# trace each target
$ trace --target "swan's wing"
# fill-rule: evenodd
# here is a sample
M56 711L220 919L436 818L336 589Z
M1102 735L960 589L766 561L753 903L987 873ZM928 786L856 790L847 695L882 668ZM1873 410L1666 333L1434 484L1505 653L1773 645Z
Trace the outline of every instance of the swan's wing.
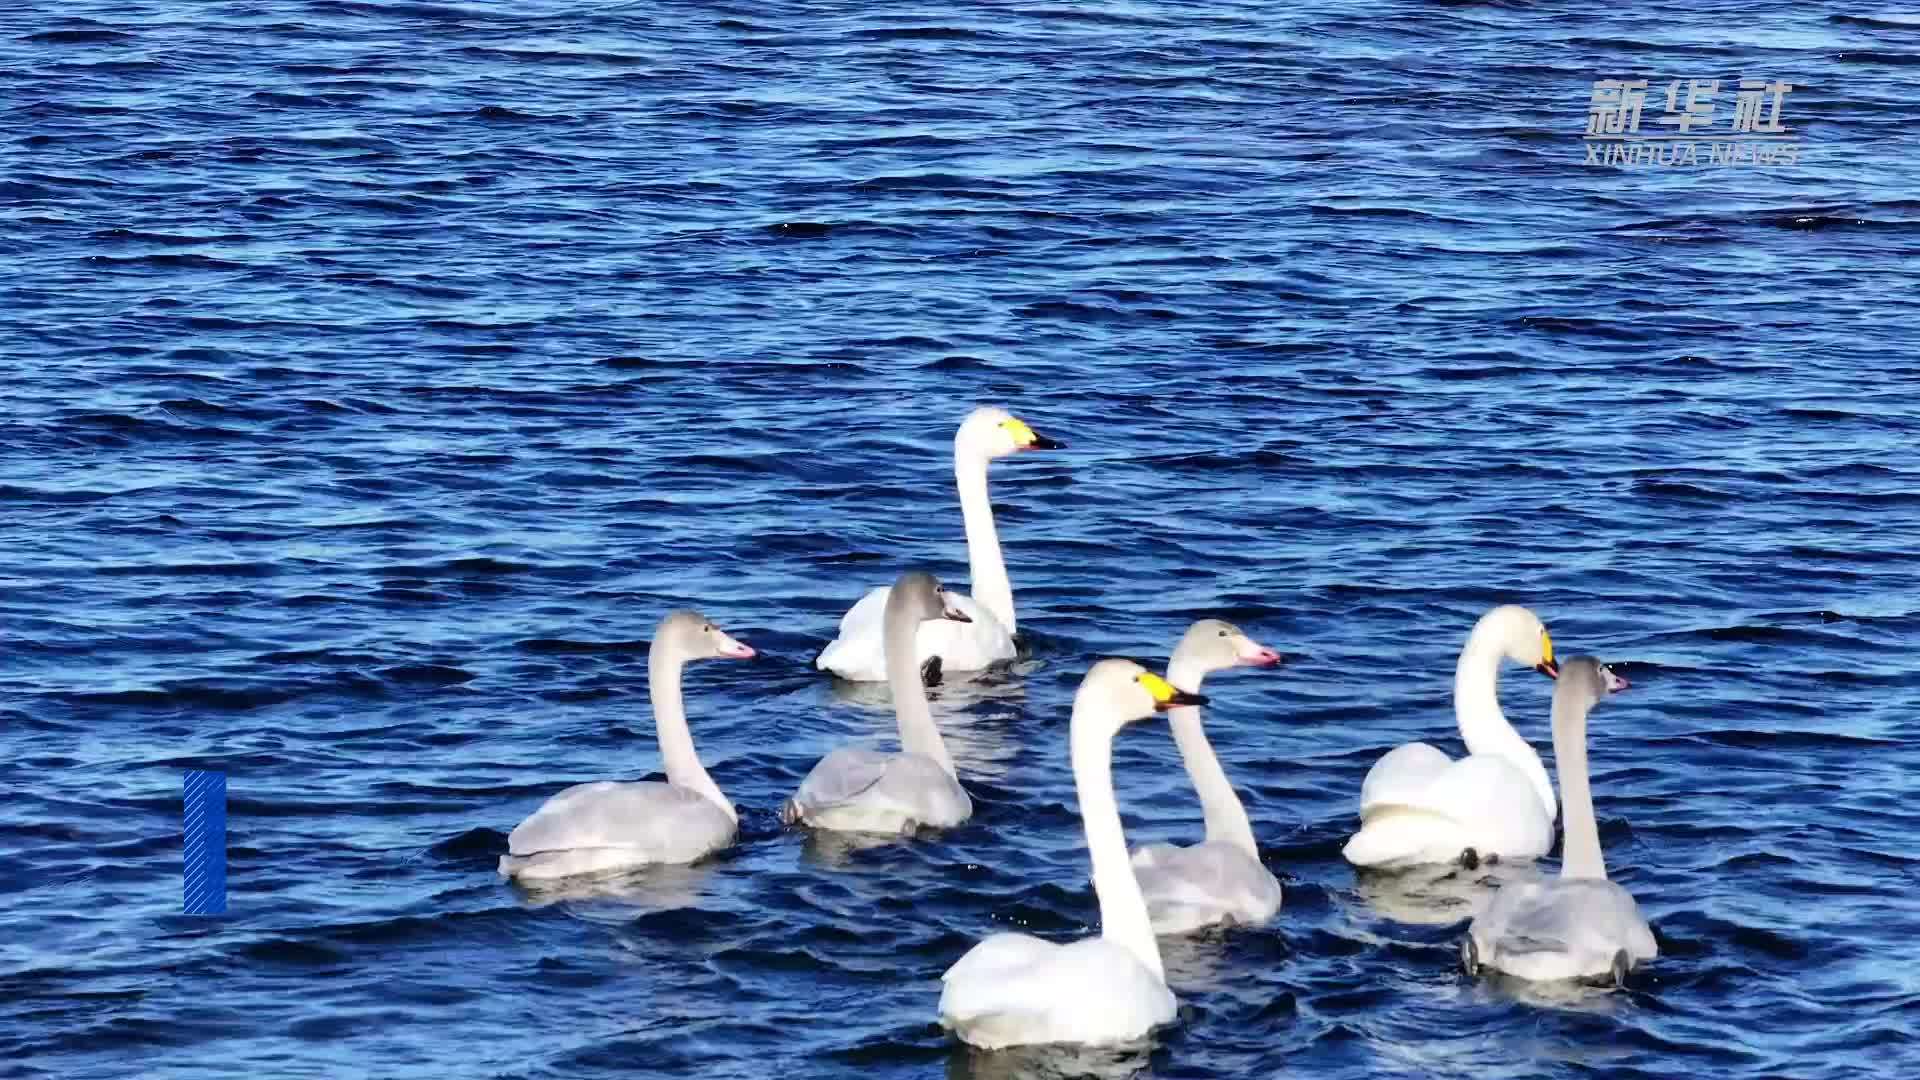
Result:
M921 622L916 631L916 664L938 654L946 671L980 671L996 661L1012 659L1018 654L1011 636L992 614L964 594L948 590L948 601L973 621L965 623L944 619ZM842 617L839 636L816 657L816 667L854 681L885 681L884 610L891 587L879 587L869 592Z
M1624 948L1635 961L1651 959L1656 952L1650 930L1631 895L1615 883L1602 879L1554 879L1505 885L1469 929L1484 961L1503 970L1532 977L1567 977L1608 972L1615 954Z
M980 941L949 968L941 977L943 983L968 983L976 980L993 981L1034 965L1061 947L1057 944L1023 933L1004 932L992 935Z
M921 754L904 752L892 755L881 778L864 797L897 810L918 824L942 827L958 824L972 815L971 799L955 778L931 758Z
M1174 1017L1176 1005L1171 993L1127 949L1097 936L1060 946L1023 934L998 934L984 940L943 975L944 985L939 1008L940 1021L973 1045L994 1046L1057 1042L1104 1042L1136 1037Z
M836 638L825 647L816 659L816 668L858 681L879 681L884 679L884 655L882 632L885 605L890 593L890 586L881 586L870 590L843 615Z
M699 793L665 783L602 781L572 786L555 794L508 835L510 856L528 858L550 853L617 848L643 861L680 861L724 844L732 833L732 819Z
M833 751L821 759L802 781L791 800L804 808L815 810L848 803L874 787L886 773L888 761L895 755L856 747L843 747Z
M968 819L973 811L970 798L957 781L929 757L908 753L884 753L856 748L841 748L821 760L782 810L782 817L790 823L804 819L826 827L889 832L908 825L952 826Z
M1218 843L1204 843L1188 847L1159 844L1143 846L1132 856L1135 875L1156 924L1193 921L1208 916L1227 916L1246 921L1266 918L1278 910L1281 900L1281 884L1263 865L1234 846Z
M935 655L941 656L945 671L977 671L986 669L995 662L1014 659L1017 655L1017 649L1010 634L993 614L965 594L948 592L950 602L972 620L966 623L943 619L921 623L916 636L916 645L920 660Z
M936 1012L942 1025L974 1045L1001 1046L1030 1041L1032 1034L1046 1027L1048 998L1053 988L1040 976L1048 959L1063 947L1026 934L999 932L980 941L941 976L943 987Z
M1409 794L1406 805L1448 816L1463 822L1495 823L1517 819L1540 823L1551 831L1551 819L1547 818L1529 777L1509 759L1498 755L1474 754L1454 762L1444 769L1421 791Z
M1553 826L1527 775L1505 757L1472 755L1447 765L1420 787L1407 782L1392 789L1397 801L1378 800L1367 806L1360 829L1342 850L1348 860L1360 866L1391 867L1452 861L1470 846L1481 855L1495 854L1515 858L1533 858L1545 854L1552 846Z
M871 589L844 614L839 627L839 636L843 638L858 637L866 634L879 635L883 626L885 606L891 591L891 586L880 586Z
M1360 814L1363 821L1378 807L1384 805L1415 805L1420 794L1453 762L1445 753L1426 743L1416 742L1399 746L1388 752L1371 768L1363 781L1360 803Z

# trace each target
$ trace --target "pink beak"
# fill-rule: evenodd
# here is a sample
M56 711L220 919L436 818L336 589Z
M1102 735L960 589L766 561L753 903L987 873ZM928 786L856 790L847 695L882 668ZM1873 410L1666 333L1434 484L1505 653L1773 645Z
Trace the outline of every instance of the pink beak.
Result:
M1277 651L1254 642L1249 639L1246 646L1240 652L1239 662L1246 666L1272 666L1280 663L1282 656Z
M755 650L751 647L734 639L728 638L721 647L721 652L724 657L742 659L750 659L757 655Z

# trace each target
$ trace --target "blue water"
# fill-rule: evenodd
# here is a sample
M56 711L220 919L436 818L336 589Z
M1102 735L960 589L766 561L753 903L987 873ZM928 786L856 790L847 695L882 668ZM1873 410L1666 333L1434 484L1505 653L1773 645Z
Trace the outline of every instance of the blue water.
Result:
M1917 964L1920 436L1920 16L1791 5L991 3L824 15L819 4L76 3L0 12L0 776L0 1077L1043 1076L1085 1068L1163 1077L1901 1076L1920 1071ZM1210 680L1209 726L1287 896L1274 924L1166 946L1182 1019L1144 1051L1100 1057L971 1053L934 1025L939 973L984 933L1014 927L1065 940L1096 921L1064 744L1071 689L1098 656L1164 657L1191 618L1230 617L1292 661ZM1616 660L1635 687L1595 713L1591 755L1609 864L1653 919L1663 954L1622 992L1544 995L1460 975L1454 953L1478 879L1362 880L1340 858L1367 765L1416 737L1459 753L1448 698L1454 656L1478 613L1508 600L1539 611L1562 651ZM946 836L852 852L781 830L774 810L827 747L892 738L890 712L810 668L849 603L910 565L966 580L949 440L977 403L1002 403L1071 449L996 465L992 488L1031 656L1006 675L933 692L978 816ZM692 604L767 655L693 668L686 693L698 745L745 827L724 859L557 899L521 893L493 872L511 826L569 783L656 775L644 646L662 613ZM1581 141L1593 79L1669 78L1786 79L1797 165L1626 169L1585 164ZM230 913L181 916L180 779L188 768L229 774ZM1164 728L1140 726L1116 746L1130 839L1197 839L1200 817ZM1502 683L1509 714L1545 753L1548 682L1516 669Z

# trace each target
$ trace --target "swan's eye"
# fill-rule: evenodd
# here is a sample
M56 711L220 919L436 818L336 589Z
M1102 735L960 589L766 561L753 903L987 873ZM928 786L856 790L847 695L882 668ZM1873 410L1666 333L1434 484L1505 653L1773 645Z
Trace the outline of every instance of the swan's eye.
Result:
M714 628L712 624L708 623L703 627L703 631L709 633L713 632Z
M1229 636L1229 631L1222 629L1224 630L1219 631L1219 636L1224 638Z

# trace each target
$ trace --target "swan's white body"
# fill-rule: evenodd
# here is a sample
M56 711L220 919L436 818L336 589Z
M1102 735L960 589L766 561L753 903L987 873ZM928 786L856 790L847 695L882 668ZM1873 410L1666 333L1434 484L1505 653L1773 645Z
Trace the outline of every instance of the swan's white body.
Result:
M1404 744L1384 755L1365 776L1360 801L1361 827L1342 850L1347 860L1361 867L1392 868L1453 861L1470 847L1480 856L1536 858L1551 849L1557 802L1539 754L1512 728L1499 707L1497 688L1499 666L1506 659L1550 670L1552 663L1551 640L1535 615L1521 607L1509 605L1490 610L1478 621L1458 659L1454 691L1455 719L1470 754L1456 761L1428 743Z
M1133 852L1132 865L1150 909L1151 923L1156 934L1177 935L1224 924L1257 925L1267 922L1279 912L1283 898L1280 882L1257 858L1234 845L1207 841L1184 847L1168 844L1144 845Z
M1017 653L1011 630L1012 612L995 613L967 595L948 592L950 602L973 621L967 623L945 620L923 623L916 629L914 655L919 663L935 655L941 657L943 672L984 671L995 662L1014 659ZM882 645L885 604L892 590L888 585L869 590L842 618L838 637L821 652L815 666L850 681L876 681L885 680L885 651ZM976 582L982 578L977 568L972 574Z
M971 799L947 766L927 755L908 752L887 753L845 746L831 752L812 769L791 798L798 811L791 816L792 821L827 831L897 834L911 833L922 826L940 828L955 826L971 817Z
M993 459L1033 449L1054 448L1063 445L1035 434L1025 423L996 408L979 408L969 415L954 436L954 470L968 546L972 596L947 592L950 603L969 617L969 622L936 621L920 624L914 636L915 667L938 655L943 671L977 671L1018 656L1014 638L1017 628L1011 587L997 535L987 484L987 467ZM887 680L885 614L890 588L882 585L867 592L841 619L838 636L816 657L816 668L853 682Z
M1618 884L1604 879L1561 878L1501 886L1485 912L1476 917L1470 928L1480 963L1487 968L1532 981L1549 981L1604 976L1613 971L1617 955L1625 951L1627 969L1657 957L1657 943L1633 896Z
M1136 848L1131 861L1156 934L1175 935L1221 924L1263 924L1279 912L1283 900L1280 882L1261 862L1249 818L1209 742L1197 706L1169 709L1169 721L1191 780L1202 803L1206 839L1195 845L1150 844ZM1189 629L1169 662L1168 680L1180 690L1197 694L1207 673L1241 665L1265 666L1279 662L1279 654L1247 638L1236 626L1216 620L1201 620Z
M1553 705L1554 746L1566 811L1566 836L1559 878L1504 885L1470 926L1470 967L1476 965L1533 981L1589 978L1610 974L1620 977L1637 964L1656 958L1658 950L1652 931L1631 894L1607 878L1590 791L1585 742L1587 713L1604 695L1626 687L1626 682L1589 657L1571 658L1562 670Z
M946 593L930 575L910 571L890 590L887 608L888 680L903 750L892 754L859 748L837 748L818 762L781 809L786 823L839 832L904 834L924 826L940 828L960 824L971 816L972 804L958 777L931 712L912 645L914 630L932 620L944 622L966 616L953 594Z
M501 874L526 880L543 880L657 864L688 864L731 844L737 832L737 820L707 796L672 783L602 781L575 785L555 794L509 834L509 855L500 858Z
M737 832L737 813L698 760L686 722L681 695L681 671L688 660L715 657L751 658L755 651L727 635L695 612L672 612L661 622L649 651L649 689L667 782L596 782L574 785L555 794L509 834L509 853L498 861L500 875L525 880L544 880L658 864L688 864L731 844Z
M1121 727L1177 700L1191 700L1129 660L1103 660L1090 670L1076 695L1071 728L1071 756L1101 918L1101 936L1060 945L1021 933L998 933L983 939L942 975L943 988L938 1008L940 1023L968 1044L986 1048L1055 1043L1106 1045L1135 1042L1176 1017L1176 1000L1169 989L1144 900L1129 863L1111 777L1111 740Z

